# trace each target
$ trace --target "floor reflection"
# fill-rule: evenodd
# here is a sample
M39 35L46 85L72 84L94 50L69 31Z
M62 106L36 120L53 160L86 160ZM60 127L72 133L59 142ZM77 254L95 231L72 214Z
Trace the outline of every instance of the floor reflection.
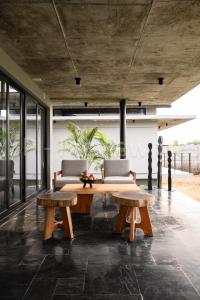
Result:
M113 230L118 207L112 204L111 199L107 199L106 205L103 205L102 200L99 196L95 196L91 216L74 214L73 219L75 235L75 239L70 241L65 238L60 230L54 232L53 238L47 241L43 241L43 224L45 210L41 207L37 207L35 201L16 216L10 218L8 222L0 228L0 299L51 299L55 300L70 299L112 299L118 300L140 299L200 299L200 258L199 254L200 244L198 237L200 233L200 203L176 191L171 193L163 189L153 191L157 199L155 204L150 210L154 231L154 238L144 237L143 232L137 229L135 242L128 243L129 234L128 228L122 236L113 235ZM56 216L59 220L59 211Z

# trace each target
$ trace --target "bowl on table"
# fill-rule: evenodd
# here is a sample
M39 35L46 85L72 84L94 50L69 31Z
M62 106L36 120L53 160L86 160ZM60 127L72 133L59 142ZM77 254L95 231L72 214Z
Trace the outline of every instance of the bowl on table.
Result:
M92 184L95 182L95 178L94 178L93 174L88 175L86 174L81 174L81 176L80 181L83 182L83 187L85 188L88 183L90 186L90 188L92 188Z

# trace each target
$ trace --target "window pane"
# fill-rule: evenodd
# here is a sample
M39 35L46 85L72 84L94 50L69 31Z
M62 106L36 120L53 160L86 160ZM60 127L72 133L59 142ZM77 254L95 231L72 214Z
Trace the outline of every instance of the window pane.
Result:
M20 96L20 92L9 86L9 93L8 97L9 105L9 149L8 153L9 157L8 166L9 193L9 204L11 205L21 200L21 190L20 192L21 184L21 147L21 116L20 109L21 103Z
M45 173L45 169L44 152L44 145L45 127L45 113L43 108L39 107L38 112L38 188L40 189L44 187L45 185L45 179L44 181Z
M7 205L7 201L6 197L7 193L6 192L7 184L6 163L6 133L7 135L6 128L6 119L7 115L6 106L6 86L5 82L1 81L0 82L0 213L4 211L6 209Z
M26 99L26 132L25 136L26 136L25 142L26 154L26 196L28 196L35 192L37 187L36 185L37 181L36 170L36 127L37 118L36 117L37 113L36 104L29 95Z

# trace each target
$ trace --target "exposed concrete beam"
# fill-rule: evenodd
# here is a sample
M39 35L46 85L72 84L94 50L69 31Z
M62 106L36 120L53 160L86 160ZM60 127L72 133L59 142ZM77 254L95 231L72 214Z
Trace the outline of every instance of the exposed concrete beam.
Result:
M24 72L22 68L13 61L15 60L11 59L0 47L0 69L7 75L16 82L22 87L30 93L39 99L45 104L49 107L53 104L52 103L48 98L46 94L34 83L26 72Z
M74 98L58 98L54 97L56 98L51 98L53 107L67 107L76 106L81 107L79 106L84 105L84 102L86 102L93 107L101 105L111 107L118 107L120 99L116 98L105 98L107 99L101 98L84 98L84 97L80 99ZM142 103L142 107L149 108L170 108L172 104L165 103L151 104L153 105L148 104L148 101L143 101ZM129 100L128 103L129 106L138 107L138 102L140 102L140 100Z

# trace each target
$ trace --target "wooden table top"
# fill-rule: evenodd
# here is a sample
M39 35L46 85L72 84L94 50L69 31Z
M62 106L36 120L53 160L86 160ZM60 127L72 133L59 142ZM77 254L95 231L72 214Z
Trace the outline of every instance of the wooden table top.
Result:
M113 193L112 196L114 202L121 205L127 206L140 207L144 207L149 205L153 205L155 201L155 196L151 194L144 192L140 190L141 191L135 191L131 192L129 191Z
M55 207L60 207L73 206L77 204L77 196L75 193L69 192L64 193L62 192L50 192L52 193L41 194L37 196L37 204L39 205Z
M138 191L141 189L135 184L94 184L93 183L92 188L88 187L83 188L83 184L65 184L60 190L60 192L73 192L79 194L86 194L105 193L121 192L130 191Z

